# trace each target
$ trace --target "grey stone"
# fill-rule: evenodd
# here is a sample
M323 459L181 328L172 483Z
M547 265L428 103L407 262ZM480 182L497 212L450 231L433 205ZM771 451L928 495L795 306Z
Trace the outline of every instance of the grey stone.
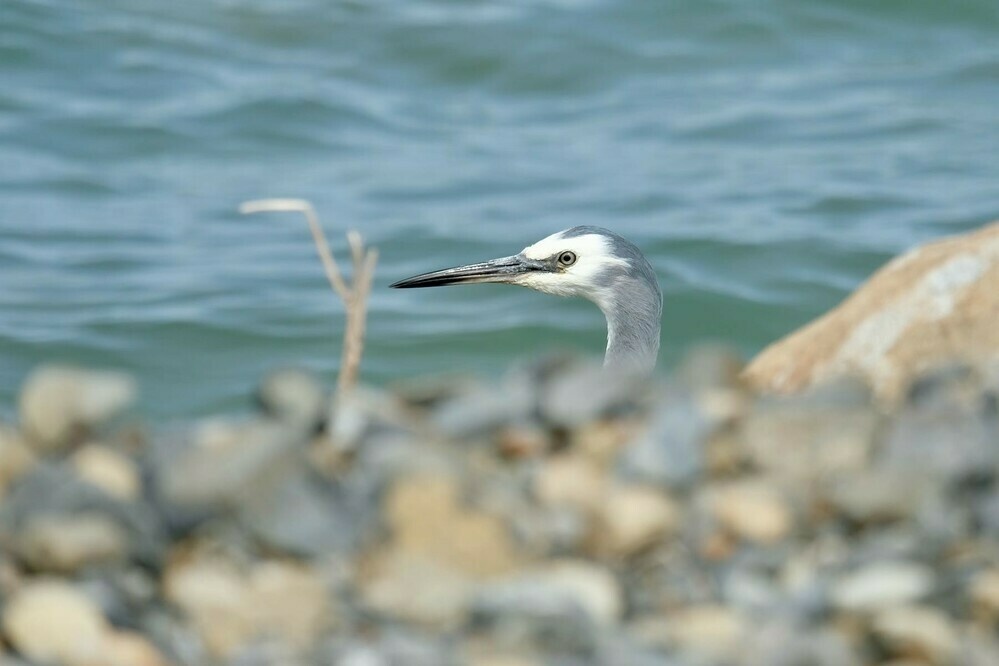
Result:
M705 441L716 425L700 411L694 396L687 392L678 390L671 390L656 404L651 421L644 432L628 445L619 459L619 472L627 478L674 488L685 488L698 479L705 469Z
M518 646L527 645L542 646L553 653L566 652L582 656L593 654L597 647L597 625L572 592L560 586L546 585L542 581L532 577L487 585L475 595L470 604L471 627L473 631L488 633L497 644L505 646Z
M546 422L556 427L569 428L578 427L600 418L633 410L640 403L640 397L647 394L647 383L635 376L608 370L597 364L580 362L572 365L554 374L548 381L540 398L540 414Z

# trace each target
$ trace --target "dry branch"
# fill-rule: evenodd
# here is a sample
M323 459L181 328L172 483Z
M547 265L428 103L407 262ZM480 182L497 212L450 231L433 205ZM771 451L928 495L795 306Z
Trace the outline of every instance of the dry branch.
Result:
M346 322L340 369L337 384L337 394L340 398L356 383L363 349L368 297L377 260L377 250L364 247L360 234L353 230L346 232L353 267L351 283L345 280L333 255L313 206L309 201L300 199L265 199L245 202L238 208L242 214L265 212L297 212L304 215L309 225L317 251L331 287L345 304Z

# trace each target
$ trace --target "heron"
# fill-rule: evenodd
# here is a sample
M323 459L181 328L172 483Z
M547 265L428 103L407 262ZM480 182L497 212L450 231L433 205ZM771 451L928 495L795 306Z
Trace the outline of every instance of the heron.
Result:
M606 316L607 338L604 368L631 372L649 373L655 368L660 342L660 324L662 308L662 292L654 269L639 249L631 242L610 230L593 226L576 226L553 234L525 248L515 255L420 274L391 284L391 288L418 288L480 283L503 283L521 286L545 293L565 297L582 297L595 303Z

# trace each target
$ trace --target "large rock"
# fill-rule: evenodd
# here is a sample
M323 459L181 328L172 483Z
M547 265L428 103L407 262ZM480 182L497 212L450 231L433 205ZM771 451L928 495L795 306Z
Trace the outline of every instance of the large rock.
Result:
M100 372L60 366L44 366L33 372L26 380L20 395L20 417L22 429L39 450L49 452L63 449L79 437L87 433L118 413L134 401L137 391L134 380L126 374L115 372Z
M977 231L936 242L913 250L890 262L834 310L762 351L744 371L748 383L762 390L781 393L797 392L840 375L858 375L867 381L882 400L895 401L917 373L957 358L980 363L999 359L999 328L996 324L996 313L999 309L999 222Z

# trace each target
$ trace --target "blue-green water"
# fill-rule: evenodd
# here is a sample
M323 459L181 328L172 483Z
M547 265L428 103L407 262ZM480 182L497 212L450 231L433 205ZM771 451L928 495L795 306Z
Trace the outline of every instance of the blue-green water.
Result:
M555 230L582 223L611 227L642 245L661 274L665 295L663 365L695 341L715 338L752 352L833 305L881 262L907 246L999 218L999 2L762 0L758 1L446 0L1 0L0 5L0 408L9 411L24 373L43 359L131 369L143 382L145 411L161 418L237 405L265 369L286 364L306 365L332 377L339 358L342 311L326 285L303 221L293 216L238 216L238 202L272 195L313 199L340 248L339 231L355 226L380 252L363 373L372 382L439 372L495 372L515 357L565 346L601 353L603 320L592 306L498 286L395 292L385 285L408 274L513 252Z

